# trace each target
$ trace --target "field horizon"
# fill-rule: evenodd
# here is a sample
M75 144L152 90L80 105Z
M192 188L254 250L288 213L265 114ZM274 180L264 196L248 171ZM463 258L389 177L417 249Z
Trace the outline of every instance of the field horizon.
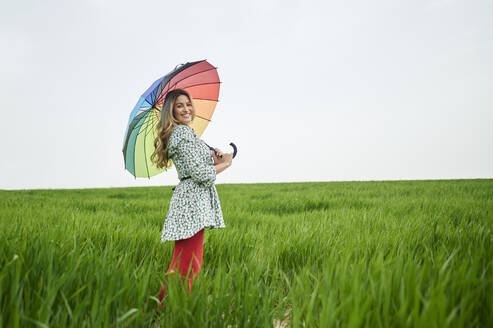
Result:
M366 180L338 180L316 181L291 181L283 182L279 181L269 182L236 182L216 183L215 186L226 185L262 185L285 184L321 183L343 183L386 182L425 182L444 181L448 182L457 181L478 181L489 180L493 181L493 178L439 178L435 179L388 179ZM1 189L0 191L45 191L68 190L66 191L75 190L111 189L142 188L151 188L172 187L177 184L164 184L157 186L121 186L99 187L63 188L29 188ZM137 178L140 180L149 180L145 178Z

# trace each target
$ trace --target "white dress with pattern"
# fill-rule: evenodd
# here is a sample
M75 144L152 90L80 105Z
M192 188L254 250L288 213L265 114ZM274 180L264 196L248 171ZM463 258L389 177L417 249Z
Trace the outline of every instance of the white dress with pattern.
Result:
M191 127L184 125L178 125L171 133L169 141L168 154L176 168L180 180L186 177L192 177L179 182L172 195L168 212L163 227L161 241L187 239L204 228L216 229L225 227L219 199L215 185L216 173L209 147L200 139L196 135Z

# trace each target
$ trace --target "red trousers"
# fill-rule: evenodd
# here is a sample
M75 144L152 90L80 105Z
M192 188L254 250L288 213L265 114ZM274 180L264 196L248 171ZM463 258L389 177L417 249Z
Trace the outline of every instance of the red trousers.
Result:
M188 280L188 293L190 293L193 279L198 278L199 273L202 265L203 249L204 229L202 229L193 236L187 239L179 240L175 241L173 257L170 266L166 273L167 274L178 271L184 280L185 279L189 270L191 264L191 271ZM165 281L159 295L159 299L161 302L164 297L166 289L166 283Z

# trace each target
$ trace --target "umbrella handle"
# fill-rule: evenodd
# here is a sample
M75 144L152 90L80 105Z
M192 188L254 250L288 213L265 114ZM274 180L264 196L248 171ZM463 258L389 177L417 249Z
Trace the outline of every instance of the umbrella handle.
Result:
M228 145L232 146L233 150L233 159L236 156L237 152L237 146L232 142ZM215 151L214 147L209 146L210 150L214 151L215 153ZM222 156L218 156L218 157L222 158ZM217 151L216 154L217 155Z
M231 141L230 146L234 147L233 148L233 158L235 157L237 153L237 149L236 145L232 142Z

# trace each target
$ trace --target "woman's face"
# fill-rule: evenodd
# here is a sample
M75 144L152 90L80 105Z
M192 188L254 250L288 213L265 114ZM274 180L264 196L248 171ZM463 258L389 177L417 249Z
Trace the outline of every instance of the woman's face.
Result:
M189 124L192 120L192 110L193 112L192 104L188 97L184 95L179 95L176 100L175 103L173 113L176 119L181 123L185 125L189 125Z

